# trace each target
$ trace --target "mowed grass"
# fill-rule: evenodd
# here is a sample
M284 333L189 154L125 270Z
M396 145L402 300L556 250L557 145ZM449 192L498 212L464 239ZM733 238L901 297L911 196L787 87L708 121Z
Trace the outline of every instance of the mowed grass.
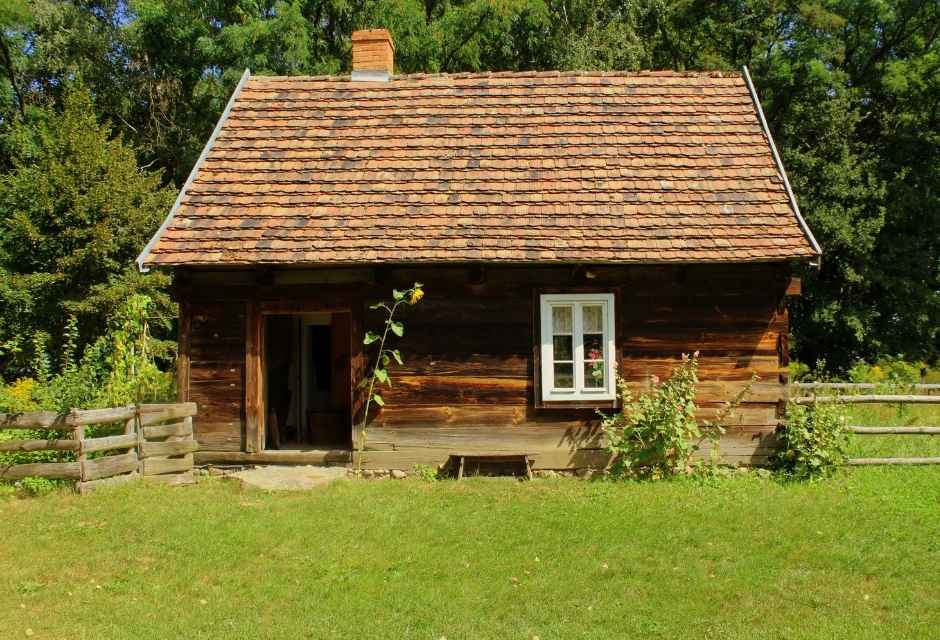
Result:
M848 468L829 480L810 484L784 483L750 474L718 480L620 484L566 480L469 479L463 482L382 481L342 482L305 494L263 494L217 479L179 490L138 484L83 497L60 493L32 499L0 498L0 638L498 638L937 638L940 620L940 467ZM853 437L853 455L939 455L940 436ZM930 408L852 407L851 424L940 424Z
M846 406L845 410L849 424L857 426L929 426L940 427L940 404L914 405L857 404ZM849 454L853 457L940 457L940 435L893 435L879 436L854 434L851 439Z
M751 476L706 483L687 481L623 485L572 480L471 479L466 481L345 481L305 494L270 494L242 490L222 480L179 489L134 484L83 498L59 493L35 499L0 499L0 638L50 638L562 638L935 638L940 624L940 474L939 468L851 469L826 482L790 485Z

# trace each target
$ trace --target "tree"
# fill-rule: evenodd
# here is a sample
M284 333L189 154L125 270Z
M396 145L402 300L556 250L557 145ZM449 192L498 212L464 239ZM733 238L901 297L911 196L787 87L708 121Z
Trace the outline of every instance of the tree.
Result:
M133 293L145 293L155 298L161 313L171 313L171 305L163 289L169 282L165 274L136 274L132 261L172 205L175 190L160 186L160 172L139 170L133 148L111 135L111 126L97 122L92 98L87 90L79 86L64 93L62 112L46 108L28 122L18 123L11 134L16 140L12 171L0 178L0 209L4 213L0 229L0 314L0 368L8 377L27 369L32 358L30 346L36 333L50 336L53 350L59 343L69 316L79 319L79 348L101 335L113 310Z
M78 78L90 91L99 120L111 122L131 144L139 165L161 169L164 183L182 186L245 67L255 74L336 74L350 71L350 34L356 28L387 27L396 42L396 68L401 73L499 70L594 69L738 70L749 67L802 210L825 250L821 269L805 269L805 297L793 307L794 354L810 364L823 357L835 369L846 369L855 359L894 355L926 360L940 356L940 4L935 0L728 0L360 0L8 0L0 5L0 142L0 172L23 156L15 122L46 119L50 108L63 106L64 89ZM0 296L14 286L21 309L38 301L25 291L46 289L47 271L34 272L5 260L18 279L0 287ZM103 283L97 293L120 291Z

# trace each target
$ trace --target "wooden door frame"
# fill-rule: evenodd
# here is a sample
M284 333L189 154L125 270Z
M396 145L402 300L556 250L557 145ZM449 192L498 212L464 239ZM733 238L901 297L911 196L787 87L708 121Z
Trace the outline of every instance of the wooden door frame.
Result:
M355 348L357 343L355 331L354 310L350 305L335 305L315 300L302 301L248 301L246 308L246 319L245 420L245 433L244 450L248 453L264 452L266 419L265 410L266 385L265 366L265 316L276 315L293 315L305 313L347 313L351 314L350 335L350 384L351 394L355 393L355 370L353 359L357 353ZM354 423L355 407L351 405L349 421L351 444L355 435Z

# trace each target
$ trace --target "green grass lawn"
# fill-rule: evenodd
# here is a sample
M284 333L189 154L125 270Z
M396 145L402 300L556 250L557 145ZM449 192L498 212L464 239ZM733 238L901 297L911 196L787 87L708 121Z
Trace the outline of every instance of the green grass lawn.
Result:
M132 485L86 497L56 494L34 499L0 499L0 637L71 638L430 638L936 638L940 617L940 468L853 469L823 483L788 485L751 476L704 485L690 481L622 485L561 479L522 483L510 480L343 482L304 494L268 494L240 490L220 480L180 489Z
M0 498L0 638L78 638L523 638L937 638L940 616L940 467L848 468L831 480L810 484L786 484L749 474L707 483L689 480L641 484L548 480L471 479L461 483L406 481L341 482L306 494L264 494L215 480L179 490L137 484L82 497L59 493L32 499ZM940 437L854 438L852 455L937 454ZM891 416L856 407L853 424L940 424L933 416Z

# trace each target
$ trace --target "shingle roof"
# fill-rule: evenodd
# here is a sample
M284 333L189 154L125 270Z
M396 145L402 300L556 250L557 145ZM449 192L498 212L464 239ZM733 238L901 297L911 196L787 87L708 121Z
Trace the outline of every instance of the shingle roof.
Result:
M335 77L252 77L244 83L164 228L141 257L144 265L193 265L396 262L649 262L760 261L810 257L817 255L794 210L744 78L736 74L655 72L629 73L530 73L395 76L390 82L357 82Z

